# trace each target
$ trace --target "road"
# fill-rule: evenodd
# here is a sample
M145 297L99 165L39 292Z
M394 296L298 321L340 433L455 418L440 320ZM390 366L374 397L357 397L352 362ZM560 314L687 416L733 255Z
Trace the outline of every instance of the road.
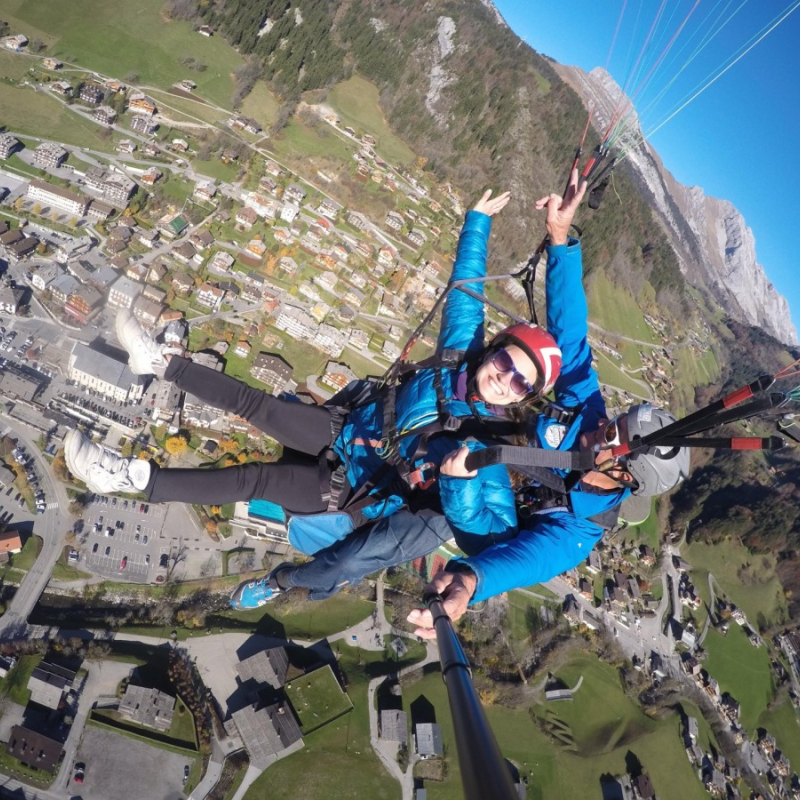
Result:
M42 549L36 561L23 580L10 603L6 612L0 619L0 639L15 638L26 629L27 619L45 588L65 544L65 536L73 524L68 512L69 500L63 485L52 477L49 466L35 442L39 434L32 434L16 421L3 416L3 423L10 429L10 433L23 444L36 463L42 486L49 500L57 502L59 507L50 509L35 518L34 533L43 539Z

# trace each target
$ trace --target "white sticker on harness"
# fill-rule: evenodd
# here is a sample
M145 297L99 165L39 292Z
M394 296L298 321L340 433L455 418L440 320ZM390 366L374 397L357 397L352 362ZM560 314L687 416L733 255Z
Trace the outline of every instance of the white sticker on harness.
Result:
M565 425L556 423L548 426L545 431L545 440L550 447L557 448L564 439L567 429Z

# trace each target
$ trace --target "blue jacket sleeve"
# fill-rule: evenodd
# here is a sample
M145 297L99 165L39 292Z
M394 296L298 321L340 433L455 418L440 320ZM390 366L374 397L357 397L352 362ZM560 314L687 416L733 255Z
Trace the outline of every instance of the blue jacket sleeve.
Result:
M600 392L598 376L592 365L592 352L588 343L588 309L582 281L582 262L580 242L571 238L568 244L547 247L546 301L547 328L562 350L562 369L554 389L556 402L567 407L582 405L597 406L600 414L606 410Z
M445 301L437 349L440 353L445 348L464 350L470 353L477 353L484 348L484 306L482 302L454 288ZM485 276L491 220L490 216L470 209L467 214L460 234L453 271L450 281L474 278L481 278ZM483 295L483 283L467 285L475 292Z
M476 556L463 559L463 563L470 567L478 578L476 590L471 602L474 603L506 591L546 581L576 566L588 557L589 553L602 536L603 530L592 522L578 518L566 511L539 515L534 524L519 532L516 537L506 542L493 545Z
M506 468L502 464L480 469L475 478L459 478L441 474L439 478L440 496L444 513L451 527L466 533L481 535L512 533L517 527L517 517L513 493Z

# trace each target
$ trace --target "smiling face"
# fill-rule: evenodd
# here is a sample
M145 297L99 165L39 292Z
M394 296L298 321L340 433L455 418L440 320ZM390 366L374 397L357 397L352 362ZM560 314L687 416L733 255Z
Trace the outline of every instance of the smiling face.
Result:
M603 489L620 489L619 481L628 482L632 480L630 473L621 468L608 470L604 472L593 471L585 474L581 480L585 483ZM601 419L598 424L598 428L594 431L582 433L580 437L581 450L592 449L597 445L604 446L606 440L605 433L609 420ZM628 442L628 428L627 415L616 418L616 423L619 429L619 443L623 444ZM594 463L597 468L611 458L610 448L598 450L595 456Z
M513 369L503 372L495 365L491 356L488 356L476 371L475 384L479 395L484 402L491 405L502 406L520 402L525 396L515 393L509 385L514 375ZM533 361L518 345L509 345L503 348L513 361L515 370L522 374L531 386L535 384L538 377L538 373Z

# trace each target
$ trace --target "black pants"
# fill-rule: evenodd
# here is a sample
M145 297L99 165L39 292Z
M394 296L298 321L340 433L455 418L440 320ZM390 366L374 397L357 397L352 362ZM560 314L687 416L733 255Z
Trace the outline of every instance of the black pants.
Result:
M239 415L294 452L274 464L253 463L219 469L154 469L146 492L151 502L175 501L200 504L221 504L258 498L273 502L294 513L314 513L326 510L328 504L323 500L321 487L326 479L318 457L332 443L331 413L327 408L277 398L235 379L181 357L172 357L164 378L211 406Z

